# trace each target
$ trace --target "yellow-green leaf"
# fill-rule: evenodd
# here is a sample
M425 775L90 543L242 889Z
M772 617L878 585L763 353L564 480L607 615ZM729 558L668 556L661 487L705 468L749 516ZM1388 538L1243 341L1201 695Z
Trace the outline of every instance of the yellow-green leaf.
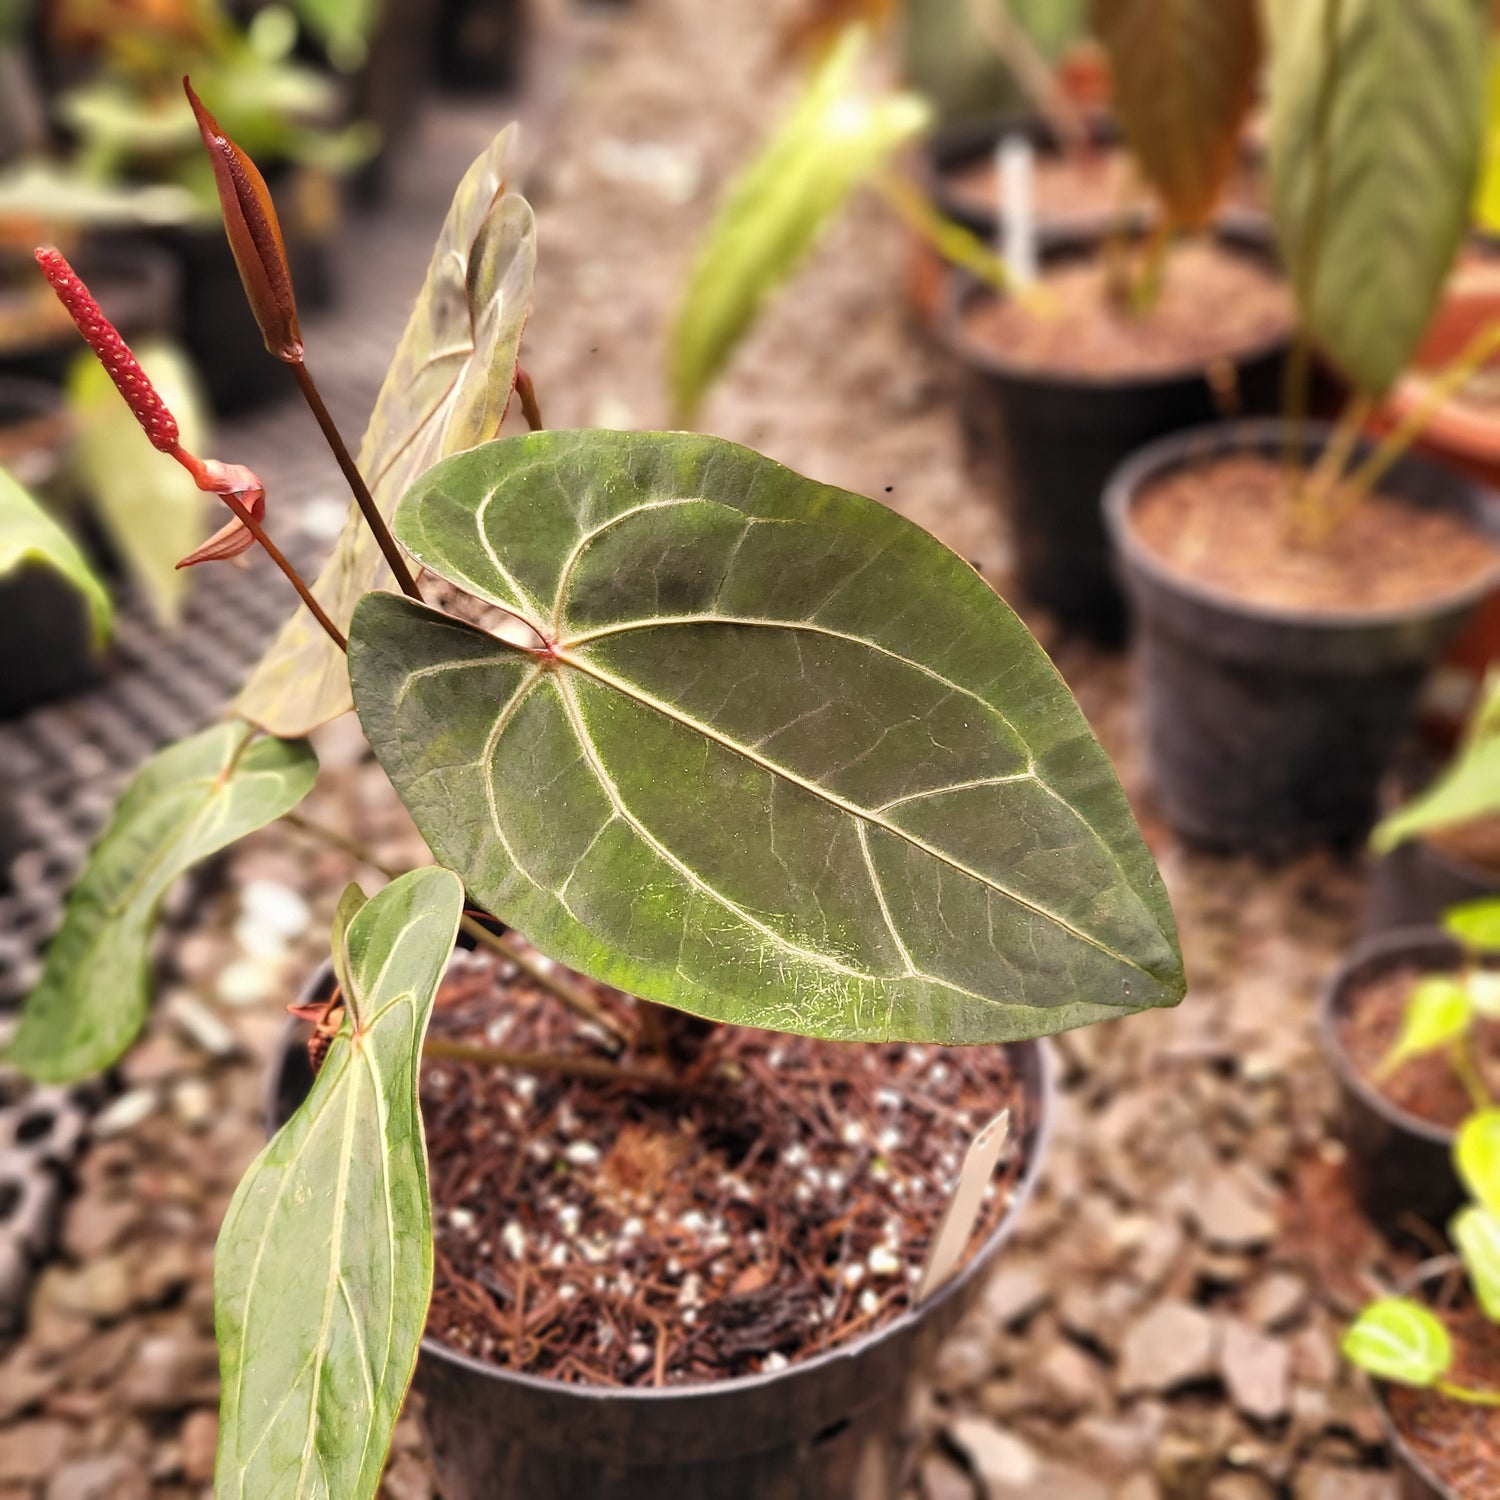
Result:
M535 227L530 205L508 188L516 130L511 125L471 167L454 195L414 310L378 396L359 455L359 466L382 513L389 519L406 488L435 461L496 436L513 390L519 346L529 309L535 257ZM254 672L238 700L237 711L272 734L301 736L351 707L345 660L305 609L297 609ZM333 621L346 631L360 595L391 583L391 573L357 508L352 505L343 532L312 590Z
M1428 1309L1407 1298L1392 1297L1380 1299L1366 1307L1342 1339L1342 1351L1349 1361L1380 1378L1415 1387L1430 1387L1450 1369L1453 1356L1451 1340L1444 1326Z
M1450 1226L1451 1237L1461 1256L1476 1298L1490 1319L1500 1324L1500 1213L1472 1205L1459 1212Z
M697 256L671 335L671 391L684 426L765 300L787 279L852 192L886 162L895 149L921 131L929 121L928 107L917 96L903 93L873 93L860 87L857 75L868 41L863 28L847 30L816 72L800 100L758 156L733 184Z
M113 622L113 609L107 592L89 566L75 542L9 472L0 467L0 578L32 563L40 563L61 575L78 591L87 604L97 639L106 637Z
M308 1097L266 1147L239 1185L218 1239L215 1267L215 1307L223 1386L215 1492L221 1500L365 1500L376 1493L397 1416L413 1371L431 1292L433 1253L426 1152L417 1093L421 1048L437 987L451 952L464 901L461 882L448 871L429 867L398 878L354 913L345 933L350 1007Z
M1378 1068L1377 1077L1386 1078L1408 1060L1444 1048L1464 1035L1473 1019L1473 1005L1465 984L1458 977L1435 975L1418 980L1407 999L1398 1036Z
M1500 1108L1493 1108L1472 1114L1460 1128L1455 1142L1454 1159L1458 1174L1471 1196L1483 1207L1492 1213L1500 1214Z

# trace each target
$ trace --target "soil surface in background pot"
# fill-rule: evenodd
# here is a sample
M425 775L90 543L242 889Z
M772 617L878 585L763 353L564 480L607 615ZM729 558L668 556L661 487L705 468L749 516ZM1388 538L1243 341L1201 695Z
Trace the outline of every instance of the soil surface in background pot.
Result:
M1421 836L1424 841L1445 855L1471 864L1484 873L1500 879L1500 815L1494 815L1443 828L1426 831Z
M1086 257L1063 256L1042 271L1039 285L1046 295L1029 303L997 297L976 298L963 314L963 327L970 340L1002 357L1010 367L1069 377L1103 379L1175 375L1272 346L1290 332L1294 308L1288 288L1269 265L1251 254L1206 238L1190 241L1173 250L1166 260L1160 294L1148 312L1137 314L1121 308L1110 293L1108 269L1102 252Z
M1446 1050L1407 1060L1387 1077L1376 1077L1399 1032L1408 998L1416 982L1438 971L1411 965L1386 971L1361 983L1346 999L1337 1024L1338 1039L1356 1072L1385 1098L1409 1114L1441 1127L1454 1128L1473 1111L1473 1104L1455 1072ZM1475 1064L1491 1093L1500 1097L1500 1023L1478 1020L1471 1031Z
M1384 1388L1392 1419L1414 1455L1456 1494L1477 1500L1495 1494L1500 1465L1500 1415L1495 1408L1462 1402L1435 1392L1391 1385ZM1500 1325L1491 1322L1472 1304L1439 1313L1452 1338L1456 1362L1447 1380L1471 1389L1500 1390Z
M977 1130L1008 1103L1014 1143L1026 1138L1028 1101L1003 1049L829 1044L752 1029L699 1024L686 1034L693 1055L677 1064L681 1088L669 1092L428 1058L421 1075L436 1238L436 1276L428 1333L450 1346L496 1365L567 1381L603 1385L677 1385L775 1370L878 1328L904 1311L964 1153ZM503 960L475 953L444 980L431 1035L491 1047L608 1059L604 1035ZM988 1190L970 1253L999 1221L1023 1161L1012 1145ZM635 1036L638 1008L618 992L578 981ZM623 1066L662 1070L657 1055L642 1042L613 1058Z
M1456 592L1493 568L1500 548L1453 514L1410 506L1375 495L1365 497L1324 543L1297 545L1290 535L1285 477L1278 463L1261 455L1234 454L1178 469L1146 488L1131 508L1130 525L1143 542L1178 576L1208 585L1251 604L1297 610L1340 612L1389 610L1418 605Z

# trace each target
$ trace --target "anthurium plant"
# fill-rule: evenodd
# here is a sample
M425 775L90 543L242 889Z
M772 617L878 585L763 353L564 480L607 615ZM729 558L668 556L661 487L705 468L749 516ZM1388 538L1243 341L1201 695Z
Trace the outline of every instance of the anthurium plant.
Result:
M1346 1332L1341 1346L1347 1359L1376 1377L1410 1387L1432 1389L1459 1402L1500 1408L1500 1370L1495 1370L1492 1384L1477 1387L1459 1383L1452 1378L1455 1356L1453 1340L1444 1322L1426 1304L1406 1296L1387 1296L1370 1303ZM1490 1108L1472 1114L1457 1134L1454 1151L1455 1167L1472 1200L1454 1217L1449 1231L1462 1261L1476 1305L1490 1322L1500 1323L1500 1109Z
M197 106L231 241L270 352L291 367L355 492L349 523L321 577L307 584L274 546L275 500L248 469L195 456L141 370L55 251L38 259L154 444L232 511L230 523L187 561L211 562L259 544L298 590L302 607L248 684L233 718L157 754L130 785L77 885L10 1054L34 1078L70 1081L110 1066L136 1037L149 1006L148 941L158 902L178 872L295 808L318 773L306 733L350 707L438 860L375 893L344 892L331 939L340 1002L322 1038L317 1085L240 1184L218 1244L215 1293L224 1385L218 1493L372 1496L417 1351L432 1283L432 1229L417 1086L425 1027L466 906L479 907L571 967L679 1011L831 1039L1001 1043L1178 1001L1185 985L1173 920L1160 879L1108 763L1056 672L1021 624L966 563L884 505L813 482L730 442L682 433L548 432L517 358L535 261L532 211L509 183L514 130L506 130L463 178L355 462L312 385L274 214L254 165ZM501 623L484 630L423 601L418 570L493 608ZM514 393L534 431L496 439Z

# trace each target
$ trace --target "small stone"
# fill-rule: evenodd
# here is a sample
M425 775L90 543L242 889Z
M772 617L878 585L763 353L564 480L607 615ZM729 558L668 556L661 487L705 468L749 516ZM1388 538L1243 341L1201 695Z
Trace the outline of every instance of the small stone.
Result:
M8 1423L38 1404L58 1385L61 1375L57 1368L40 1364L27 1346L22 1345L0 1365L0 1423Z
M1316 1463L1304 1466L1296 1475L1293 1486L1294 1500L1397 1500L1398 1488L1396 1478L1388 1473Z
M987 1340L979 1334L961 1332L944 1344L939 1354L933 1380L934 1386L941 1395L956 1395L972 1389L981 1383L992 1370L993 1362Z
M133 1263L133 1279L135 1287L135 1299L141 1306L152 1307L162 1305L193 1282L206 1258L196 1245L184 1239L143 1243L136 1251Z
M23 1422L0 1433L0 1480L30 1482L38 1482L46 1478L64 1459L75 1441L74 1429L67 1423L55 1420L39 1419Z
M1112 1417L1094 1413L1083 1416L1068 1431L1069 1444L1075 1441L1089 1454L1093 1465L1113 1475L1125 1474L1149 1464L1159 1444L1165 1423L1165 1414L1158 1404L1138 1401L1120 1415Z
M162 1014L191 1042L211 1057L221 1059L235 1055L239 1049L235 1034L218 1015L188 990L178 989L168 995L162 1005Z
M63 1248L69 1256L78 1261L89 1261L106 1254L122 1242L141 1214L138 1204L125 1201L111 1202L86 1193L81 1195L69 1206L63 1226L62 1239Z
M1145 1473L1136 1473L1127 1478L1118 1488L1115 1495L1115 1500L1160 1500L1161 1491L1154 1477Z
M1036 1372L1054 1410L1064 1415L1098 1406L1106 1400L1107 1384L1103 1369L1097 1362L1071 1342L1059 1340L1040 1359Z
M1252 1289L1245 1303L1246 1316L1262 1328L1273 1331L1283 1329L1294 1320L1307 1303L1307 1285L1301 1278L1289 1272L1275 1272L1258 1281Z
M983 1310L986 1321L999 1330L1020 1324L1042 1307L1050 1299L1050 1292L1045 1278L1037 1267L1028 1265L1003 1266L991 1278L984 1293Z
M218 1430L218 1420L216 1412L210 1409L198 1409L189 1414L182 1427L180 1437L180 1461L183 1475L191 1484L209 1484L213 1479Z
M219 974L214 991L220 1000L231 1006L246 1006L257 1005L269 999L281 984L275 967L254 959L242 958L226 965Z
M62 1310L100 1322L110 1322L123 1316L133 1305L132 1280L127 1259L122 1255L114 1255L88 1264L76 1271L59 1273L51 1282L51 1294L54 1305Z
M298 892L279 882L268 880L250 880L243 886L241 894L242 910L246 919L284 939L295 938L306 930L311 920L309 908Z
M1131 1269L1134 1276L1152 1291L1160 1288L1172 1271L1182 1252L1186 1239L1182 1226L1176 1218L1168 1218L1153 1222L1136 1249Z
M1324 1327L1313 1325L1300 1330L1291 1338L1292 1360L1292 1373L1296 1379L1316 1385L1331 1385L1340 1373L1341 1361L1334 1336Z
M1212 1173L1187 1199L1187 1207L1204 1238L1215 1248L1231 1251L1249 1250L1263 1246L1275 1236L1276 1220L1272 1200L1240 1171L1220 1170Z
M217 1352L211 1340L192 1335L153 1334L142 1342L120 1382L122 1393L133 1409L144 1412L175 1410L213 1400L216 1394L217 1378Z
M947 1436L965 1457L991 1497L1006 1488L1025 1489L1033 1483L1040 1467L1039 1457L1025 1442L981 1416L961 1416L954 1419L947 1428Z
M1126 1394L1141 1391L1164 1392L1213 1374L1218 1346L1218 1330L1212 1318L1192 1305L1178 1302L1161 1302L1130 1326L1122 1342L1119 1386Z
M1241 1471L1218 1475L1209 1486L1205 1500L1276 1500L1277 1493L1276 1487L1262 1475L1246 1471Z
M104 1139L125 1134L140 1124L152 1114L157 1106L158 1098L154 1089L136 1088L122 1094L105 1107L94 1119L92 1131L95 1138Z
M145 1037L133 1046L120 1063L120 1073L127 1085L141 1087L167 1081L183 1073L192 1064L190 1055L172 1034L157 1032Z
M173 1112L179 1122L190 1131L196 1132L207 1128L217 1117L219 1110L215 1089L207 1079L189 1076L178 1081L172 1089L171 1100Z
M56 1471L46 1489L46 1500L149 1500L150 1486L147 1476L135 1460L122 1453L108 1453L73 1461Z
M920 1486L924 1500L975 1500L975 1488L972 1477L940 1454L930 1454L922 1460L920 1468Z
M1289 1406L1291 1351L1287 1342L1261 1332L1251 1324L1236 1319L1227 1321L1223 1328L1220 1364L1228 1391L1237 1408L1247 1416L1262 1422L1272 1422L1286 1414Z

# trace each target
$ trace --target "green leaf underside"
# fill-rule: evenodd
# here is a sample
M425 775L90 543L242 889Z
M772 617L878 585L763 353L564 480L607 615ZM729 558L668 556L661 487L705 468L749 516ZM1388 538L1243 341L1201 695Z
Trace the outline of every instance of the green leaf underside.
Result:
M1391 1297L1378 1300L1365 1308L1343 1339L1342 1348L1347 1359L1377 1377L1416 1387L1429 1387L1446 1373L1452 1362L1452 1344L1444 1325L1429 1310L1407 1298Z
M436 460L486 442L497 434L513 391L520 342L529 311L535 259L535 225L526 199L507 190L517 134L512 125L471 166L455 194L410 319L378 395L357 461L381 513L389 518L407 487ZM271 733L286 737L303 735L351 707L345 659L305 609L299 608L290 618L240 694L236 711ZM345 526L312 591L329 615L345 631L358 599L368 590L392 585L394 578L357 507L352 504Z
M1474 1007L1463 981L1447 976L1430 976L1418 981L1405 1003L1399 1034L1380 1066L1377 1076L1386 1078L1408 1060L1450 1045L1465 1034L1472 1020Z
M1385 854L1408 839L1490 816L1500 810L1500 736L1488 737L1466 749L1455 764L1424 793L1383 820L1372 834L1372 847Z
M42 979L29 999L7 1059L35 1079L65 1083L94 1074L116 1062L138 1033L148 1007L148 948L158 904L174 881L193 865L292 809L310 790L317 772L317 760L308 744L251 738L249 725L222 723L165 749L147 761L124 794L67 903L62 927L50 946Z
M1237 157L1239 131L1254 97L1261 56L1258 0L1093 0L1094 29L1109 53L1115 100L1131 150L1176 223L1190 227L1199 224L1214 210Z
M928 107L915 94L870 95L860 91L856 75L869 40L862 27L848 28L776 132L732 186L698 254L672 331L671 384L676 411L687 420L766 300L795 270L851 194L929 121Z
M558 960L642 996L717 1019L836 1038L996 1041L1046 1033L1181 998L1184 983L1170 906L1111 769L1053 667L1016 617L965 562L883 505L807 480L744 448L706 436L544 432L491 445L429 471L398 510L397 533L425 566L525 618L560 646L553 670L489 634L390 595L369 595L356 613L349 658L357 708L372 745L431 847L483 904Z
M349 1019L335 1039L309 1096L251 1166L229 1208L216 1251L215 1304L223 1386L216 1485L218 1499L361 1500L375 1493L423 1332L432 1279L432 1237L426 1156L417 1092L420 1052L436 988L450 955L463 905L462 884L446 870L428 868L400 877L361 908L346 929L350 979L363 1026L357 1041Z
M1292 276L1308 331L1357 387L1375 396L1384 393L1408 362L1429 319L1465 229L1481 148L1487 40L1483 5L1470 0L1342 0L1335 93L1327 138L1326 191L1318 208L1316 122L1324 65L1324 16L1329 0L1280 0L1275 9L1271 103L1272 207L1282 254Z
M1491 1108L1470 1116L1458 1131L1455 1147L1455 1163L1461 1180L1473 1198L1491 1213L1500 1214L1500 1108Z
M100 640L108 635L114 617L110 598L73 539L58 525L35 498L5 469L0 467L0 578L35 562L56 571L76 589L88 607L95 636Z

